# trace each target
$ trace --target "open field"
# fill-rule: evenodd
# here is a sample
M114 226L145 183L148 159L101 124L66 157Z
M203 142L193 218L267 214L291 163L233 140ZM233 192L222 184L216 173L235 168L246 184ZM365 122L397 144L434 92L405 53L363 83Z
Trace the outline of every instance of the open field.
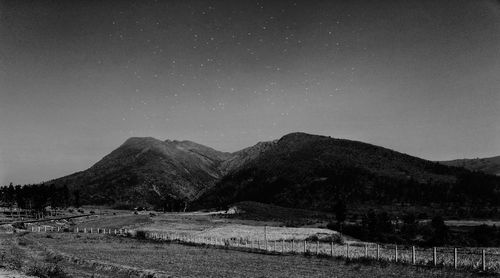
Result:
M141 230L155 232L174 232L192 236L205 237L217 237L221 239L231 239L264 240L266 230L268 240L289 240L293 239L302 240L314 236L322 238L337 234L336 232L328 229L314 228L305 227L301 228L278 226L272 226L277 224L270 222L244 221L231 218L219 218L209 215L199 215L179 214L173 215L169 214L165 214L152 218L152 223L140 227Z
M286 227L277 219L265 221L245 219L219 212L169 213L124 211L101 209L98 214L70 219L48 221L32 225L62 228L60 233L53 232L3 235L7 244L2 246L3 253L7 254L12 251L24 259L17 263L24 272L32 270L38 265L45 266L45 271L56 265L70 277L137 277L154 273L157 277L367 277L475 277L474 272L468 272L469 266L456 271L449 267L443 269L440 264L453 265L453 249L438 248L438 267L422 266L411 266L411 249L398 246L398 264L392 263L394 255L394 245L379 246L381 262L364 258L366 253L374 259L376 250L375 245L352 239L345 240L349 243L349 261L338 257L345 257L345 245L331 245L330 241L337 233L332 230L317 228L310 224L300 227ZM144 231L150 234L171 235L185 238L179 242L190 242L194 239L199 239L198 245L194 246L167 241L154 241L110 235L82 233L84 228L105 229L128 229L134 231ZM480 269L481 254L479 249L460 249L458 267L468 264ZM432 249L417 249L417 264L432 264ZM491 248L488 252L488 269L493 270L491 253L500 254L499 249ZM264 240L267 232L268 253L264 252ZM303 254L303 240L307 240L307 255ZM288 253L277 255L284 249ZM215 247L210 239L218 242ZM293 241L295 254L291 252ZM474 253L465 257L466 252ZM74 233L78 227L79 233Z
M154 214L144 213L139 215L131 214L96 216L85 218L80 218L78 224L72 226L72 231L76 231L77 226L81 234L85 229L88 233L92 227L95 234L98 228L107 230L112 229L126 228L135 231L144 231L150 236L165 240L172 239L200 244L240 247L244 246L247 251L259 250L266 251L265 238L268 242L267 250L272 251L317 254L321 256L334 256L354 258L378 258L389 261L394 261L397 253L397 261L409 264L413 262L413 251L411 247L403 246L387 245L378 245L353 239L344 240L344 244L331 244L338 236L337 232L326 229L265 226L268 222L247 222L230 218L221 218L208 213L178 213ZM467 269L482 269L482 250L486 252L485 268L491 271L500 272L500 248L458 248L457 253L457 267ZM436 251L435 259L432 248L415 248L415 263L421 265L445 265L452 268L455 262L453 248L439 247ZM304 252L304 240L308 240L305 248Z
M447 269L437 269L421 268L398 265L371 263L366 264L358 263L347 263L341 260L299 256L279 256L258 254L222 249L159 243L102 235L51 234L52 238L42 234L29 234L26 239L39 242L48 248L66 255L79 257L84 260L93 260L142 269L153 270L175 277L337 277L475 277L469 273L454 272Z

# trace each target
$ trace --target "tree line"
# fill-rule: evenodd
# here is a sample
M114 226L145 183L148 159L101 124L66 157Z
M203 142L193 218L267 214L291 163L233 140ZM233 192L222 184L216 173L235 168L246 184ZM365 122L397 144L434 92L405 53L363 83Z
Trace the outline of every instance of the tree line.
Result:
M70 206L79 207L80 203L79 191L70 191L67 185L60 186L56 186L52 184L42 184L14 185L11 182L9 185L0 187L0 200L3 206L12 207L16 207L24 209L38 210L39 211L44 210L45 207L49 206L53 208L65 208Z
M383 243L428 246L483 246L487 247L500 246L500 228L495 226L483 225L454 229L446 225L443 217L436 215L429 219L421 219L415 213L409 212L399 216L383 211L376 212L371 210L361 216L361 219L353 220L346 222L347 209L344 202L339 202L335 207L336 222L331 222L326 226L329 228L364 241L371 241Z

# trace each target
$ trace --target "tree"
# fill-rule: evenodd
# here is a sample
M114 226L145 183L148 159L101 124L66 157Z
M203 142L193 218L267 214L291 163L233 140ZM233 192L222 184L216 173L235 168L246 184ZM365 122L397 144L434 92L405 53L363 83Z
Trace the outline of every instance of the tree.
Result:
M418 223L416 217L414 213L409 213L403 216L403 224L401 230L402 235L407 239L410 240L414 239L416 237L418 228Z
M75 190L74 193L74 205L76 208L80 207L80 192L79 190Z
M336 219L338 226L339 224L340 231L342 234L342 225L345 221L346 219L347 209L346 205L343 200L339 200L341 201L338 201L334 208L335 212Z
M430 241L431 244L436 245L442 245L446 243L448 239L449 230L447 226L445 225L444 220L441 216L434 216L431 222L431 227L433 231L433 235Z

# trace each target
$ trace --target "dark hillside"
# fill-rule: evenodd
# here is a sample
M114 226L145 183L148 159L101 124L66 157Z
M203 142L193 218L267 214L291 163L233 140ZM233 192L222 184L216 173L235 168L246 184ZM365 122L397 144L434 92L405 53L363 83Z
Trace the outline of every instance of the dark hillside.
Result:
M230 155L189 141L162 141L152 138L130 138L122 145L87 170L49 182L58 185L66 184L74 191L79 190L82 203L95 204L105 204L117 206L144 206L153 205L160 208L171 209L182 209L188 203L197 198L198 194L215 183L221 176L219 169L220 163Z
M500 155L495 157L484 158L468 159L460 159L448 161L442 161L439 163L450 166L462 167L468 169L472 171L479 171L488 174L500 176Z
M302 133L292 133L272 142L261 142L253 146L234 153L226 153L189 141L162 141L152 138L131 138L87 170L46 183L60 188L66 186L74 200L78 199L81 204L109 205L119 207L147 206L169 210L183 210L187 208L203 208L224 207L235 202L251 201L288 207L324 211L332 211L335 205L341 201L347 202L351 207L359 204L372 205L410 204L420 206L436 204L453 207L460 206L475 207L496 206L500 204L500 177L485 174L421 159L378 146L360 142Z
M236 202L248 200L290 207L330 211L336 203L342 200L352 203L366 203L389 204L395 202L401 202L422 204L456 202L469 203L479 202L485 204L499 203L499 179L492 176L470 172L465 169L445 166L380 147L360 142L299 133L293 133L283 137L259 156L242 165L227 175L214 187L205 193L199 201L199 206L223 206Z

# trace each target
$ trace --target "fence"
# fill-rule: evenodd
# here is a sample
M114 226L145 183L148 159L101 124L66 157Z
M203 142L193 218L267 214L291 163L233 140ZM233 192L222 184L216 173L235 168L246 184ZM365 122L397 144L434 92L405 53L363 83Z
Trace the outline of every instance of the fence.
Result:
M0 213L4 215L5 218L10 218L8 222L19 220L34 219L44 219L48 217L56 216L61 214L61 210L51 210L43 211L31 209L12 208L0 207Z
M218 246L228 248L236 248L244 251L289 254L303 254L327 257L340 257L352 259L368 259L381 260L414 265L439 266L487 271L500 273L500 249L492 248L481 249L477 248L458 248L448 247L418 248L414 246L388 245L383 245L370 243L338 244L331 242L300 240L268 240L233 238L229 239L225 238L194 236L190 234L167 232L156 232L144 231L143 235L147 240L176 242L186 244ZM135 236L137 231L126 229L92 228L85 228L77 227L72 229L48 226L31 226L30 232L63 232L120 235L121 236Z

